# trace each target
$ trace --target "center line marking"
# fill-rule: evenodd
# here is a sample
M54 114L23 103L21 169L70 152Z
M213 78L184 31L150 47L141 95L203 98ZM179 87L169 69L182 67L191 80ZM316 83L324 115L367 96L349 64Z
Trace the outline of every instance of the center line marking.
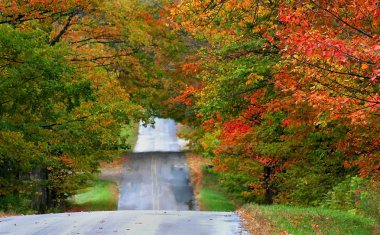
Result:
M154 167L155 173L156 189L156 200L157 210L159 210L159 194L160 196L159 191L158 179L157 174L157 159L155 159L155 165Z
M154 159L152 155L151 162L151 183L152 199L152 209L155 210L155 203L154 188L154 181L153 176L154 178L153 167L153 159Z

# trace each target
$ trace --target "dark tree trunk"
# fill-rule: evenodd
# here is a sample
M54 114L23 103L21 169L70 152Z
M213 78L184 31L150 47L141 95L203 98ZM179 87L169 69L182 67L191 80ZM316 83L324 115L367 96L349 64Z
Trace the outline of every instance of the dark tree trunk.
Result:
M264 177L265 195L265 204L273 204L273 198L274 192L272 188L271 187L270 176L271 178L271 170L272 170L270 166L264 166Z
M30 173L30 179L34 182L35 186L35 190L34 195L32 198L32 208L40 213L46 213L48 205L47 204L47 181L48 177L46 172L47 170L43 168L39 168L34 170Z

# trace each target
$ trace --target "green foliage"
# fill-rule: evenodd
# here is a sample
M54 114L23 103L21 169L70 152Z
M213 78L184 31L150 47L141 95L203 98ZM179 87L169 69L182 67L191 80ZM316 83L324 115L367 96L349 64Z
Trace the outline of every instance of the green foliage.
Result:
M234 51L225 50L227 51L222 53L231 53L226 55L228 59L224 60L218 60L208 65L211 69L215 69L216 72L210 74L210 71L206 71L201 74L205 86L199 95L197 105L202 116L206 120L213 118L216 112L224 118L238 115L244 108L249 105L249 101L246 95L253 91L273 86L267 82L272 75L271 67L277 62L276 58L271 56L265 57L259 54L255 54L247 56L240 56L245 53L245 50L253 51L257 48L251 48L245 44L235 45Z
M135 144L137 140L138 134L139 123L135 122L132 122L131 124L123 126L120 133L120 142L123 138L127 140L125 140L125 144L126 144L129 151L132 151L134 148Z
M349 211L354 210L359 202L365 197L367 196L368 192L364 192L365 190L365 184L366 180L362 178L356 177L352 177L348 176L345 180L338 184L327 194L326 198L323 203L324 206L333 209L337 209Z
M86 77L77 73L66 58L69 52L68 47L61 43L51 47L46 40L46 33L40 30L17 30L3 23L0 27L0 64L2 68L0 73L0 198L7 198L7 209L15 208L19 205L26 205L8 198L16 198L23 202L31 201L30 207L42 212L49 208L58 207L63 204L64 200L84 185L96 170L101 160L110 160L126 147L125 141L114 141L120 138L120 129L124 122L128 122L129 110L137 109L129 102L118 96L114 96L110 99L104 95L104 88L94 89L93 82Z
M23 197L20 197L16 195L6 195L8 196L1 197L0 200L0 215L2 211L3 212L19 214L21 213L28 214L32 214L36 212L30 209L31 207L32 201L27 199Z
M348 211L354 214L359 214L365 216L374 218L380 225L380 198L379 189L376 183L370 181L370 180L354 176L348 176L345 180L336 185L332 190L328 192L324 200L321 205L326 208L343 210Z
M315 128L311 126L297 126L297 128L285 128L284 133L289 136L285 139L287 143L284 143L287 149L287 153L279 156L288 161L292 162L292 167L282 171L277 174L275 180L278 190L277 202L310 206L317 206L320 202L324 200L324 196L337 184L341 182L347 174L351 173L355 174L355 170L346 169L343 165L344 158L342 152L335 147L339 141L343 138L345 130L341 126L334 123L329 123L329 126Z
M201 151L202 155L207 158L212 158L214 155L213 150L220 144L220 140L216 137L220 135L220 131L211 132L210 130L210 132L206 132L203 136L202 141L201 139L200 144L201 150L198 149L198 151Z
M259 195L255 194L252 186L256 184L260 184L259 179L253 179L247 175L242 173L241 174L235 173L219 173L220 177L220 184L223 189L228 192L229 196L238 204L241 205L245 203L254 201L258 203L263 203L264 199Z

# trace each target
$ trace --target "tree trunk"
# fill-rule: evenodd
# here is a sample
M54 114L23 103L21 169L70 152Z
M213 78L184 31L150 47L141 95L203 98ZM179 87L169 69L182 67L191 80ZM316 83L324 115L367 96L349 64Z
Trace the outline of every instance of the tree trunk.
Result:
M264 177L265 195L265 204L273 204L273 197L274 193L272 187L271 189L270 181L271 171L271 167L269 166L264 166Z

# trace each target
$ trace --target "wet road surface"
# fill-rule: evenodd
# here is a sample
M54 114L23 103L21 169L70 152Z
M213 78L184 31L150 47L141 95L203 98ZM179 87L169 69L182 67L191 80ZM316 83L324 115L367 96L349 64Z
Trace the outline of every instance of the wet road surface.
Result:
M134 153L126 162L124 168L123 176L119 186L120 193L118 207L119 210L194 210L196 209L193 191L189 178L189 174L184 154L179 152L152 152L148 153Z
M90 235L103 234L122 234L145 235L223 235L248 234L241 226L240 219L235 213L221 212L178 211L103 211L101 212L85 212L75 213L22 216L0 218L0 234L35 235L73 235L86 234Z

